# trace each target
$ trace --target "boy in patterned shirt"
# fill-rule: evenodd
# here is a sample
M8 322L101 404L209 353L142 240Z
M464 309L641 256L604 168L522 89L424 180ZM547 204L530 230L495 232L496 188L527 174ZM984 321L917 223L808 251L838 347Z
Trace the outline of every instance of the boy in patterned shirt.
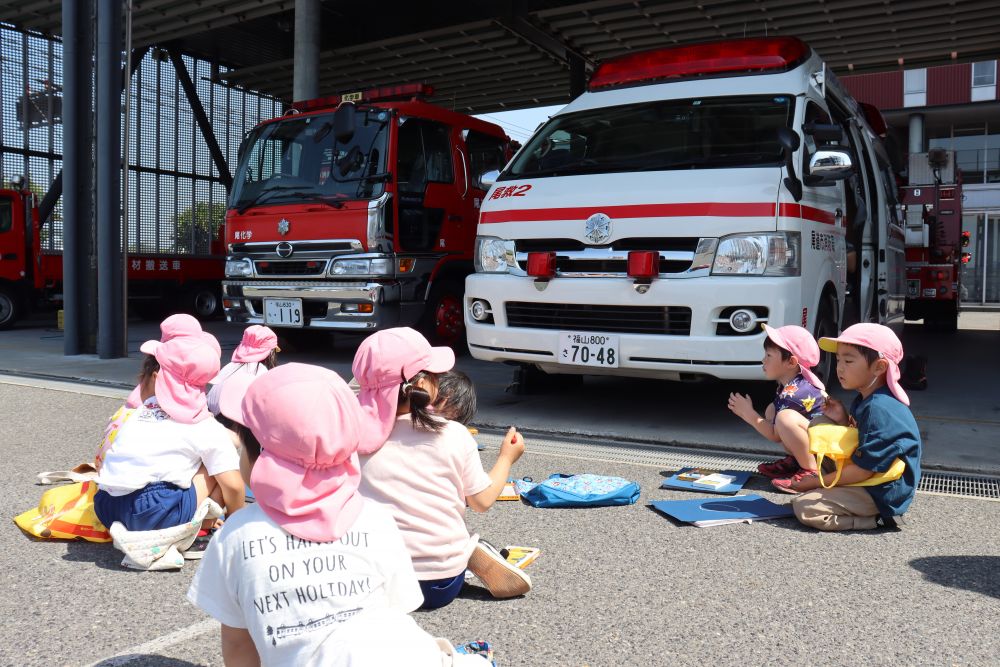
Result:
M776 397L761 416L756 411L749 396L731 392L728 403L729 409L769 440L779 443L788 454L782 459L760 465L757 470L763 475L772 479L772 485L778 490L795 494L793 486L817 475L816 459L809 452L808 427L812 419L821 415L826 396L824 383L809 369L819 363L820 348L807 329L792 325L776 328L763 324L766 334L762 366L765 377L778 383Z

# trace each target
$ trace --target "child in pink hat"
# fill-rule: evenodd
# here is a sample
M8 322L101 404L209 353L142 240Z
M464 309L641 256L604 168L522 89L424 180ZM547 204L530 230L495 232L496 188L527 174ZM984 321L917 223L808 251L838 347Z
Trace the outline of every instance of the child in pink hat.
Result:
M215 416L220 413L219 402L223 384L235 374L245 374L255 377L275 367L277 363L277 354L280 350L275 332L266 326L252 325L245 329L240 343L233 352L230 363L223 367L215 377L211 379L207 400L209 409Z
M777 395L762 416L757 413L748 395L730 394L728 408L766 438L781 445L787 454L780 460L762 464L757 468L761 474L772 479L772 485L779 490L788 492L791 485L807 478L815 478L817 474L816 461L809 451L808 427L812 419L821 415L826 396L824 383L810 370L820 361L820 349L811 334L803 327L792 325L775 328L763 324L765 332L763 368L764 376L778 383Z
M237 381L224 387L220 406L224 414L250 430L260 449L249 480L257 502L230 518L210 542L188 593L189 600L222 623L223 654L227 664L241 656L258 665L343 664L332 654L350 640L353 624L347 622L376 610L390 610L405 614L419 607L422 596L400 532L387 509L359 495L360 472L357 451L368 420L350 389L335 372L314 366L290 362L246 383Z
M837 374L843 389L858 391L848 413L839 401L828 399L824 411L825 415L837 424L853 424L858 428L859 445L833 488L821 488L817 478L796 485L795 492L805 492L791 503L796 516L802 523L823 530L857 530L896 526L894 518L906 512L912 501L921 475L920 461L922 446L918 425L908 407L909 399L899 383L903 348L897 336L886 326L862 322L850 327L835 338L820 338L820 348L837 354ZM848 485L866 480L875 474L888 471L898 457L906 466L900 479L874 486L852 487ZM835 473L828 473L823 481L833 486Z
M359 401L371 418L362 439L362 478L360 491L365 497L388 506L400 528L424 594L423 608L438 608L450 603L461 591L467 567L475 573L495 597L511 597L526 593L532 585L526 573L506 562L497 551L468 532L464 518L466 505L478 512L485 512L498 498L514 464L524 451L523 438L511 427L503 443L496 463L487 475L482 465L475 442L464 425L438 417L432 407L437 397L438 375L451 369L456 358L450 348L432 347L421 334L410 328L394 328L375 333L360 344L352 369L360 386Z
M180 525L189 521L201 503L209 496L232 513L244 506L243 486L239 472L239 456L225 428L216 422L206 408L205 383L218 372L218 341L206 332L174 337L166 342L148 341L140 348L146 355L140 377L141 407L127 412L108 433L96 460L99 490L94 499L95 513L106 527L120 521L129 531L156 530Z
M160 325L161 335L160 342L164 343L177 337L182 336L197 335L202 332L202 328L197 319L187 314L177 314L167 317ZM129 408L137 408L142 404L141 395L141 386L137 385L127 397L125 405Z

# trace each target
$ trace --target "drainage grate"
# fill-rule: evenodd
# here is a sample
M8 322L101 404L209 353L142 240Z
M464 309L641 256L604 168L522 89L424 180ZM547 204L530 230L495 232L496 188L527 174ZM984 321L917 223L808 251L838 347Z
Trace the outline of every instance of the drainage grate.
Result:
M561 437L530 433L530 453L597 461L601 461L677 469L687 466L744 471L756 471L757 465L767 459L757 454L745 454L669 446L647 445L606 440L601 444L594 444ZM1000 479L933 471L924 471L917 492L932 494L1000 500ZM488 449L498 449L502 438L502 432L489 430L484 428L476 439Z

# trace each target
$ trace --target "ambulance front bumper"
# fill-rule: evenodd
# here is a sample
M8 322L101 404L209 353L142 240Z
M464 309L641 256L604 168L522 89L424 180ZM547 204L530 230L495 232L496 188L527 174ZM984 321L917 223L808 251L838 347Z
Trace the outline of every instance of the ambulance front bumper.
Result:
M532 278L498 274L474 274L467 278L464 306L470 352L476 359L534 364L548 373L612 375L676 380L710 378L760 381L764 334L757 323L749 334L737 335L724 323L734 308L751 308L760 315L759 320L777 326L803 323L799 280L779 277L718 277L654 280L645 294L637 293L630 278L555 278L542 290L537 289ZM575 365L560 360L560 333L595 332L618 336L618 368ZM476 321L471 314L472 304L478 300L487 302L492 322ZM651 333L661 312L664 333ZM594 306L593 314L574 306ZM690 313L690 326L685 328L686 308ZM616 313L610 316L601 306L609 306Z

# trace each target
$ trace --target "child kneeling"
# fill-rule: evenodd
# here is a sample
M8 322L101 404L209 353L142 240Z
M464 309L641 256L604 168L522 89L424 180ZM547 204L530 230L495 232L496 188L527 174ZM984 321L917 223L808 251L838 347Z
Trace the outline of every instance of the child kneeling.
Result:
M809 491L792 501L795 516L804 524L825 531L858 530L897 526L894 517L904 514L912 502L920 477L921 440L918 427L908 407L909 399L899 383L900 374L899 363L903 358L902 344L890 329L879 324L861 323L849 327L838 338L820 338L821 349L837 353L837 374L844 389L859 391L847 415L841 402L829 399L824 411L828 418L840 425L857 424L859 445L833 488L819 488L819 479L813 478L796 485L796 491ZM899 479L874 486L853 487L848 485L864 481L876 474L888 471L898 457L905 463L905 470ZM835 473L827 473L823 482L833 485Z

